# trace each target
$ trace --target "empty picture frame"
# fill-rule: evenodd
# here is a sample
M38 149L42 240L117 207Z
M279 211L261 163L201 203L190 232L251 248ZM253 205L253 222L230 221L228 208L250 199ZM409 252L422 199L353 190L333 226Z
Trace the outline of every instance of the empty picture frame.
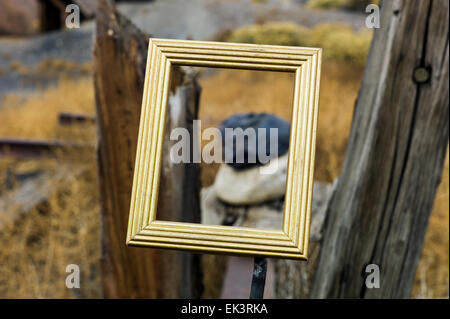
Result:
M307 259L308 250L314 164L316 129L317 122L322 49L313 48L228 43L158 39L150 39L142 108L127 236L127 245L186 250L196 252L242 255L253 255L284 258ZM164 126L168 103L170 72L173 65L291 72L295 74L294 98L292 114L284 211L282 230L265 230L240 227L207 225L156 220L156 212L163 146Z

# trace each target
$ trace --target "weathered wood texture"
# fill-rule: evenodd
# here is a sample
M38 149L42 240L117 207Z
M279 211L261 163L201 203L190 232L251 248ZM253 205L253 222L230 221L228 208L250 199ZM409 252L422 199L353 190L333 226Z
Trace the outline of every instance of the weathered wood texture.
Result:
M136 28L116 11L111 0L99 0L94 53L95 65L95 84L98 131L98 158L103 231L102 246L102 281L104 298L161 298L198 297L200 292L197 275L199 271L198 258L191 254L132 247L127 247L125 243L136 151L148 42L148 37ZM193 77L187 75L180 69L175 69L173 75L176 80L171 86L172 92L182 92L177 101L192 112L198 108L198 95L199 89ZM180 197L184 194L176 193L169 203L163 196L161 204L161 216L178 218L180 210L174 206L181 202ZM190 183L182 176L192 174L188 169L177 180L175 174L166 165L162 172L163 192L171 192L164 183L169 179L173 183ZM190 205L184 207L190 219L200 218L194 196ZM191 179L192 184L186 185L196 190L196 179Z
M381 29L376 29L355 111L351 132L341 175L327 211L322 245L311 293L312 298L409 298L437 186L440 182L449 134L449 23L449 2L445 0L407 1L382 1L381 6ZM364 283L365 265L374 263L380 266L380 289L367 289ZM431 73L429 80L424 82L426 76L415 77L415 71L419 66Z

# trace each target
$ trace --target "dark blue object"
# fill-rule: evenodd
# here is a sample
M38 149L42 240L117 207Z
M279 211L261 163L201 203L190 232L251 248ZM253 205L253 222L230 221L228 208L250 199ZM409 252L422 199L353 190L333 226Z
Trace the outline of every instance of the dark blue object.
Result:
M236 163L236 153L240 151L236 149L236 136L233 136L233 163L226 163L236 169L244 169L259 165L263 165L267 163L262 163L258 154L258 147L259 143L258 138L258 128L265 128L266 150L266 155L272 155L271 158L274 158L275 150L275 146L278 146L278 156L284 155L288 151L289 147L290 123L272 114L262 113L247 113L243 114L236 114L224 120L220 126L220 129L222 137L222 145L225 146L225 128L229 128L233 129L240 128L245 131L248 128L253 128L256 133L256 145L249 145L247 137L244 140L244 163ZM278 128L278 141L270 144L270 128ZM256 163L249 163L249 154L255 154L256 159Z

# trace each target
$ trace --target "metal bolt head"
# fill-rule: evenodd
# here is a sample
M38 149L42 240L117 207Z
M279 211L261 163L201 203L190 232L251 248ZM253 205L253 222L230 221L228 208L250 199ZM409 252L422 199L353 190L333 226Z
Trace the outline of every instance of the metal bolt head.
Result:
M420 84L428 82L430 78L430 72L429 68L423 67L418 67L414 70L413 77L413 78L415 82Z

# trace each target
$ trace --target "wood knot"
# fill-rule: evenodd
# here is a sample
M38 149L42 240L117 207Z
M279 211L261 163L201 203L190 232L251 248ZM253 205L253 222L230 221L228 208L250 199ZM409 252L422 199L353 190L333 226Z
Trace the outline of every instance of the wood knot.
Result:
M421 84L429 82L429 81L431 77L431 69L432 68L428 67L418 66L420 67L416 67L413 74L413 79L415 83Z

